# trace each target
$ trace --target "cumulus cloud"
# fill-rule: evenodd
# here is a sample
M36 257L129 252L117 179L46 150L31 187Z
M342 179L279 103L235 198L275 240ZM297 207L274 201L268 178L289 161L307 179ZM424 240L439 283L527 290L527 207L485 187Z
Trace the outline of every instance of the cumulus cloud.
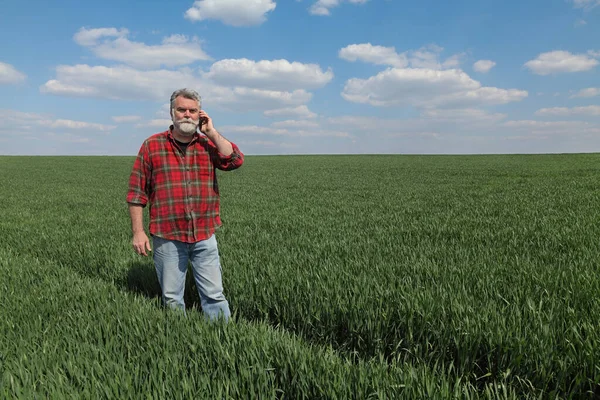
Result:
M318 122L307 120L286 120L284 121L278 121L271 124L272 127L281 128L295 128L299 129L314 128L319 126Z
M109 28L99 28L87 29L82 27L73 37L76 43L83 46L91 46L96 45L101 38L121 38L125 37L129 34L128 30L123 28L119 29L113 27Z
M302 89L290 91L267 90L244 87L230 87L220 86L198 76L188 69L174 71L166 70L141 71L127 66L106 67L102 66L91 66L85 65L61 66L57 67L57 78L47 82L40 87L42 93L80 97L105 98L115 100L132 100L155 101L168 100L174 88L185 87L198 88L203 100L203 104L209 107L218 106L229 109L242 110L258 110L263 111L273 109L299 106L305 104L311 100L312 94Z
M524 99L529 94L525 91L514 89L509 90L492 87L484 87L461 70L454 69L446 70L390 68L378 74L367 79L352 78L347 81L342 92L342 97L351 102L369 104L376 106L412 106L426 108L444 107L449 108L460 108L483 105L503 104Z
M473 68L476 72L485 73L489 72L496 64L494 61L488 60L479 60L473 64Z
M311 129L295 129L275 127L251 125L244 126L240 125L232 125L228 126L223 126L220 130L229 134L232 133L238 133L246 135L253 134L260 135L288 136L293 137L327 137L348 138L352 136L348 132L335 130Z
M35 113L16 111L17 110L0 109L0 119L2 120L2 124L0 124L0 133L14 133L15 130L24 133L39 129L41 125L40 121L47 120L51 117L45 114Z
M580 134L595 134L600 133L600 127L599 125L584 121L548 121L526 120L511 120L503 123L502 126L509 128L517 132L522 131L535 135L574 135L575 133Z
M540 54L537 58L529 61L525 63L525 66L534 73L540 75L547 75L561 73L567 73L589 71L595 67L600 63L595 59L594 59L592 54L588 55L582 54L573 54L567 51L553 51Z
M312 99L312 94L304 90L286 91L277 91L265 90L241 87L229 88L222 87L215 89L211 94L211 100L227 109L236 110L242 109L247 110L262 111L283 106L298 106L308 102Z
M422 117L428 120L438 122L456 122L465 123L463 122L494 124L508 117L506 114L498 113L490 113L484 110L473 108L468 108L464 109L425 109L421 114Z
M364 4L370 0L317 0L309 9L310 14L320 16L328 16L331 14L330 10L338 6L343 2L348 2L352 4Z
M541 116L574 116L578 115L593 116L600 116L600 106L594 105L588 106L575 107L571 108L565 107L543 108L535 112L535 114Z
M279 117L288 118L314 118L318 115L310 110L306 105L300 105L302 106L283 108L268 110L264 111L264 115L268 117L275 118Z
M467 131L481 132L483 128L488 131L498 125L507 116L499 113L490 113L483 110L473 109L453 109L451 110L424 110L419 117L406 119L394 118L381 118L351 115L326 118L323 126L326 128L330 126L334 128L341 127L351 133L370 132L385 136L407 136L424 134L434 132L441 134L454 134L457 130L463 133Z
M444 50L441 46L433 45L425 46L417 50L398 53L394 47L386 47L369 43L347 45L338 52L338 56L342 59L352 62L359 61L380 65L385 65L400 68L409 66L415 68L443 69L459 67L464 53L455 54L449 57L444 61L440 61L440 54Z
M305 64L297 62L290 62L284 59L255 61L246 59L225 59L214 63L204 76L219 84L229 86L240 86L263 89L284 91L298 89L313 89L322 87L332 80L333 76L331 69L324 71L317 64Z
M593 88L586 88L581 90L577 93L569 97L574 98L586 98L598 96L600 95L600 88L595 88L591 87Z
M461 59L466 55L463 53L459 53L461 54L456 54L451 56L442 63L442 68L456 68L460 66L462 60Z
M272 12L276 7L276 2L273 0L200 0L194 2L192 7L185 12L185 18L192 21L199 21L211 19L218 20L227 25L238 27L260 25L266 21L268 13Z
M338 54L340 58L351 62L360 61L381 65L387 65L397 67L404 67L408 65L408 59L405 53L401 54L397 54L395 47L387 47L367 43L363 44L353 44L341 49Z
M77 121L65 119L58 119L54 120L43 120L38 122L45 127L56 128L61 129L84 130L92 130L105 132L110 131L116 128L116 126L103 124L86 122L82 121Z
M147 127L163 129L165 130L169 128L169 127L172 123L172 120L168 119L152 119L145 122L140 123L136 124L136 128L143 128Z
M589 10L599 5L600 5L600 0L572 0L574 7L577 8L582 9Z
M65 130L71 130L94 131L107 132L116 128L116 126L84 121L79 121L67 119L54 118L50 115L46 114L22 112L14 110L5 110L0 110L0 118L3 122L3 128L10 130L28 131L51 130L53 129L62 131Z
M140 116L131 115L127 115L125 116L114 116L111 118L114 122L119 123L127 123L136 122L142 119L141 118Z
M425 46L415 51L408 52L410 66L414 68L439 69L446 68L451 68L456 66L459 59L458 55L452 56L442 63L440 60L440 55L444 49L442 47L435 45L428 45L430 46Z
M108 67L104 66L91 66L83 64L73 66L61 65L56 68L56 79L50 80L41 86L41 92L67 96L105 98L115 100L159 100L168 99L175 87L202 87L201 80L189 70L180 70L176 71L164 70L141 71L127 66Z
M18 70L10 64L2 62L0 62L0 84L13 84L22 82L26 79L26 75Z
M189 64L198 61L211 59L203 50L200 42L197 38L191 38L181 35L174 35L163 38L162 43L157 45L149 45L139 42L130 41L127 37L129 32L125 29L107 28L90 29L82 28L74 36L75 42L91 50L99 58L121 62L137 68L154 68L162 66L171 67Z

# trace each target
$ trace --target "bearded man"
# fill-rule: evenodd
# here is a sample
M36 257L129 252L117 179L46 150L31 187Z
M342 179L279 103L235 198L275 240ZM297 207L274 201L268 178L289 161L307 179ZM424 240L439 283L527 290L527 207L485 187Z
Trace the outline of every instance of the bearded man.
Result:
M230 171L238 168L244 163L244 156L237 146L223 137L215 128L212 120L201 107L201 98L195 90L181 89L172 93L170 100L170 110L172 122L168 130L148 137L141 146L131 172L127 196L133 236L132 244L136 253L146 256L153 250L153 259L162 294L163 305L185 311L184 294L187 269L190 261L203 313L211 319L223 318L229 320L231 312L223 290L222 273L215 231L221 226L219 194L216 170ZM149 232L152 237L152 247L144 229L143 210L149 204Z

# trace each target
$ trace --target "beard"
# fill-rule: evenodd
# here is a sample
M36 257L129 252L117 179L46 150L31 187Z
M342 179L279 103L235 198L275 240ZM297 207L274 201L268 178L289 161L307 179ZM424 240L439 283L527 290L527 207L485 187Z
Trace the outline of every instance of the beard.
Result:
M175 121L173 121L175 127L181 134L185 136L189 136L193 135L196 131L198 126L197 122L191 119L184 119L186 118Z

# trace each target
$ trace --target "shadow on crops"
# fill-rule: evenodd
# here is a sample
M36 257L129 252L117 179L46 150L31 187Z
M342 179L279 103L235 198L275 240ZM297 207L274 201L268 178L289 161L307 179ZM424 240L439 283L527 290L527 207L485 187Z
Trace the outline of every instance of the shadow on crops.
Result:
M147 297L151 299L161 299L161 290L154 266L152 262L142 262L136 261L129 264L127 276L127 290ZM187 272L185 288L184 299L187 309L198 308L200 304L198 295L191 271Z

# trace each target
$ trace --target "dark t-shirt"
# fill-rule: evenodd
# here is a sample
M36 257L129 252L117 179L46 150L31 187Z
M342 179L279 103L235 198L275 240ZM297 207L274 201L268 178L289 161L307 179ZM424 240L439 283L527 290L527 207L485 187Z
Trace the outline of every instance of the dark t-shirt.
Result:
M186 150L189 144L190 144L189 142L185 143L178 140L174 139L175 141L181 149L183 154L185 155L186 154Z

